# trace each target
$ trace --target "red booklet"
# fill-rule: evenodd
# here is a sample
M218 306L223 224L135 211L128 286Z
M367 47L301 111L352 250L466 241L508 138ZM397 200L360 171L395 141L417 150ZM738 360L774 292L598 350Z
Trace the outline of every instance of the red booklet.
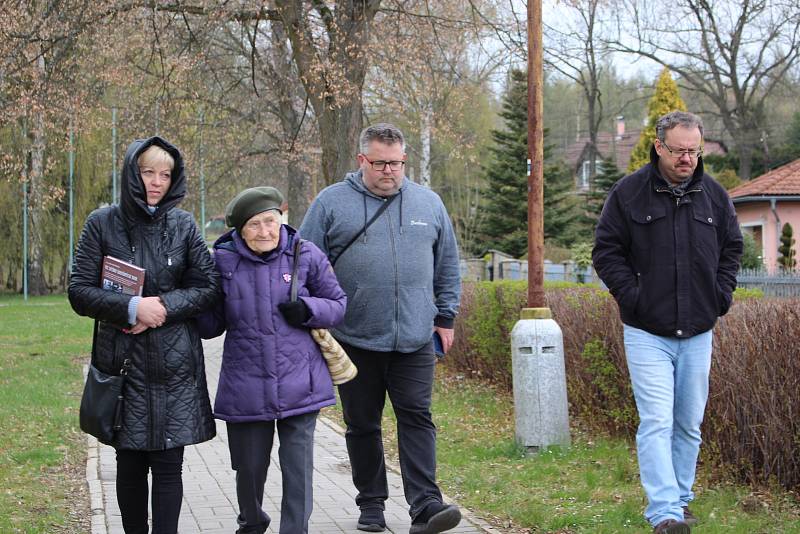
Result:
M104 256L101 271L101 280L100 285L102 289L135 296L142 296L144 281L145 269L139 267L111 256Z

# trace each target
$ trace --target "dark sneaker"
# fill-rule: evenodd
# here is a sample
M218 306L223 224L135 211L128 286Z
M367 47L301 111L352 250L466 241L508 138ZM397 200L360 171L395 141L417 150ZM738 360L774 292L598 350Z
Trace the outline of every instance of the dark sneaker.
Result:
M358 520L357 527L358 530L369 532L382 532L386 530L386 525L383 511L381 508L366 508L362 509Z
M691 530L690 526L684 521L679 521L672 519L668 519L661 522L654 527L653 534L690 534Z
M461 513L457 506L453 505L445 505L442 503L436 502L427 506L414 520L408 534L434 534L441 533L456 527L459 523L461 519Z
M689 526L693 526L697 524L698 520L696 516L691 512L688 506L684 506L683 509L684 518L684 522L688 524Z

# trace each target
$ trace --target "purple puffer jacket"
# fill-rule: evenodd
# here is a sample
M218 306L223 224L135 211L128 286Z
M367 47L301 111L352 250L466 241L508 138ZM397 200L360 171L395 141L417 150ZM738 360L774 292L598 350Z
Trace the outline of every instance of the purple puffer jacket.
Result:
M327 258L314 244L308 241L302 242L298 275L298 296L309 308L311 315L304 328L295 328L287 324L276 305L290 300L290 285L294 262L293 243L299 236L293 228L282 225L279 246L262 257L252 252L234 229L219 238L214 245L216 267L220 273L225 296L214 309L198 317L198 327L203 338L213 338L227 330L214 412L215 417L230 422L269 421L315 411L335 403L332 381L325 362L316 343L310 335L309 328L330 328L343 320L346 306L346 295L339 285Z

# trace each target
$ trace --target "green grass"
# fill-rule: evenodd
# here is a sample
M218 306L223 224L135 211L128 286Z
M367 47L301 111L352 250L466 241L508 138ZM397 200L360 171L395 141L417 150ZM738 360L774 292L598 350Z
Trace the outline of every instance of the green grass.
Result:
M530 456L514 442L513 406L510 394L482 383L461 378L440 367L437 372L433 411L438 430L438 475L443 491L504 531L531 533L649 533L653 531L642 516L646 501L639 482L635 449L624 440L587 434L573 420L572 445L567 448L553 447ZM695 488L696 498L691 507L702 522L692 531L699 534L722 533L800 533L800 503L796 495L777 489L755 489L722 480L701 466ZM387 408L384 422L386 450L396 465L396 437L391 409ZM328 416L341 421L335 413L329 412Z
M552 448L530 457L513 442L513 406L509 395L484 384L460 378L439 367L434 397L434 418L439 429L438 458L440 479L445 492L504 530L519 532L602 533L651 532L641 515L645 502L639 483L635 452L626 441L591 435L573 427L573 445L567 449ZM72 533L87 532L89 515L84 478L86 440L77 427L77 413L82 387L81 368L89 356L92 322L73 314L64 296L33 298L26 304L18 297L0 296L0 533ZM800 533L800 504L796 496L774 488L753 488L729 483L700 467L693 510L702 519L696 533ZM387 452L396 458L392 413L388 408L385 420ZM326 416L342 421L335 409L326 411Z
M27 304L18 296L0 296L0 484L0 533L86 532L89 518L85 482L86 438L77 427L77 416L82 388L82 365L87 360L90 349L92 322L74 314L64 296L30 298Z

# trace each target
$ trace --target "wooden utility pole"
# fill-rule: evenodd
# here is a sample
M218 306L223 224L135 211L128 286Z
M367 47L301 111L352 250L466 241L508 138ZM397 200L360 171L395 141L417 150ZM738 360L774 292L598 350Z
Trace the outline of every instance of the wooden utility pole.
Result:
M544 277L543 266L544 233L543 226L544 207L543 194L543 72L542 7L541 0L528 0L527 8L528 18L527 28L528 38L528 148L530 166L528 181L528 308L545 308L543 281Z
M543 106L542 5L541 0L528 0L528 141L529 163L528 190L528 306L520 311L520 319L511 331L511 343L516 441L528 451L537 451L544 447L570 444L568 405L562 331L545 305L543 282Z

